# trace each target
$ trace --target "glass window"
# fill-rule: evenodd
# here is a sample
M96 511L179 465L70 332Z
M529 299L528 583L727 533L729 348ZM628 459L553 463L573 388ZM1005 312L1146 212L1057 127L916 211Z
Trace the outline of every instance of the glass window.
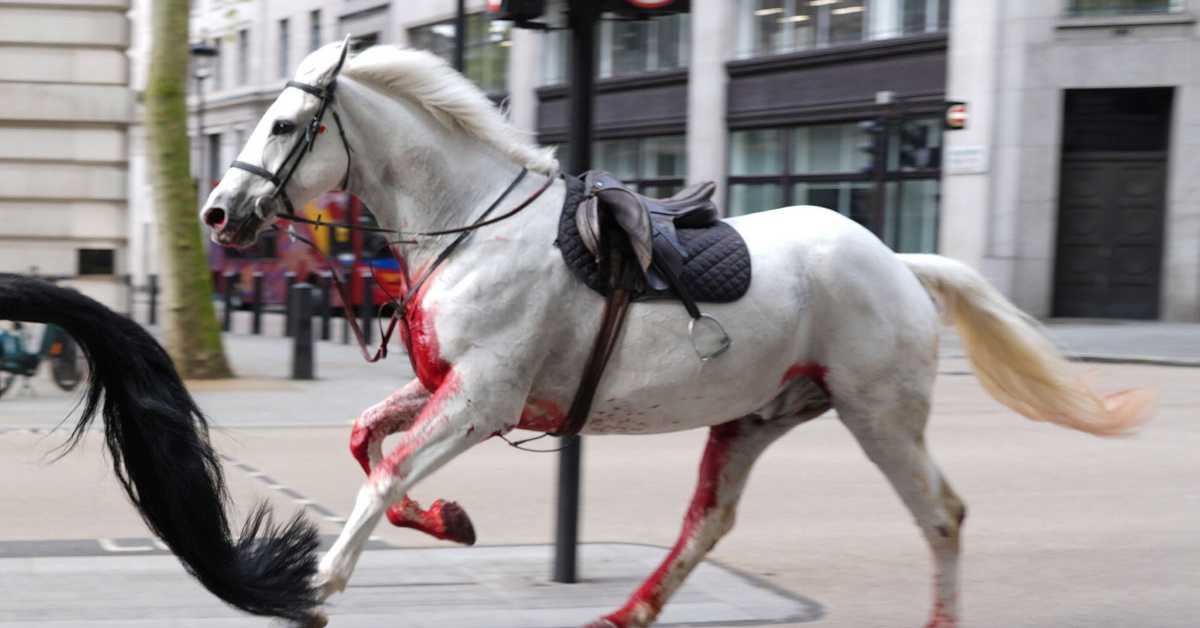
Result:
M778 208L783 205L782 185L773 183L743 184L734 183L729 186L729 201L728 214L732 216L741 215Z
M464 64L463 73L486 92L497 94L506 92L511 43L511 24L507 22L493 21L484 13L474 13L466 16L466 36L464 42ZM453 19L432 24L416 27L409 30L409 42L412 47L426 49L453 64L456 35L456 28Z
M948 22L949 0L738 0L737 55L742 58L791 52L896 36L898 31L904 34L916 34L946 29ZM888 24L875 19L868 19L873 15L893 22Z
M829 32L827 40L830 44L835 44L860 41L866 39L864 26L865 6L865 0L845 0L828 5Z
M814 205L834 210L866 226L870 226L872 206L871 202L872 184L865 182L850 182L841 181L821 183L799 183L794 185L791 202L794 205Z
M213 91L224 89L224 71L225 55L223 49L223 39L219 37L212 42L216 53L211 62L211 75L213 83Z
M627 184L638 188L639 192L651 196L670 196L683 187L687 175L686 140L684 135L673 135L628 139L601 140L593 143L593 167L610 172Z
M1069 0L1068 9L1068 14L1074 16L1128 15L1166 13L1177 12L1183 9L1183 0Z
M250 58L249 41L250 35L248 29L242 29L238 31L237 83L239 85L246 85L249 81L249 66Z
M736 131L730 134L730 172L731 176L748 176L782 174L784 170L784 161L782 153L783 139L783 129L768 129L766 130Z
M639 165L640 167L639 178L656 178L685 177L687 172L687 159L686 142L684 136L662 136L647 138L641 142Z
M309 51L314 51L321 46L322 40L321 15L321 11L317 9L311 11L309 15L309 23L310 27L309 36Z
M834 173L857 172L868 166L867 154L859 148L868 139L866 133L855 123L845 124L812 126L796 128L792 133L792 152L793 158L792 173Z
M940 181L935 179L901 181L888 184L887 199L887 207L888 219L885 225L885 240L895 251L903 253L917 253L936 252L937 246L938 218L938 210L940 203Z
M687 65L689 39L687 14L675 14L655 17L647 20L609 20L602 22L599 45L599 77L604 78L676 69Z
M114 249L77 249L78 275L111 275L115 273Z
M941 127L938 118L909 118L891 124L890 149L881 187L877 188L875 173L866 171L868 156L862 148L868 136L858 123L823 124L788 128L736 131L730 134L729 215L737 215L789 205L813 205L833 209L870 229L895 250L903 252L935 252L937 244L940 200ZM878 188L882 198L875 198Z
M280 77L288 77L290 72L289 45L289 19L281 19L278 24L279 26L278 71Z

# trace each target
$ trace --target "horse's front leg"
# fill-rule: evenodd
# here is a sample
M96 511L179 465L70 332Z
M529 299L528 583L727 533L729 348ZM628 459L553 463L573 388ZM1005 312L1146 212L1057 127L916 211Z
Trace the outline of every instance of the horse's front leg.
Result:
M394 433L408 430L414 423L423 407L430 400L430 394L419 380L413 379L407 385L366 410L356 419L351 435L350 450L369 478L373 469L383 460L382 445L385 438ZM395 526L411 528L440 539L470 545L476 540L473 525L465 510L455 502L438 499L427 509L422 509L418 502L403 494L399 501L389 507L386 514L389 521Z
M410 428L402 434L394 450L372 467L367 481L360 490L354 507L339 537L319 564L318 581L323 599L344 589L367 540L388 506L399 499L417 482L466 449L515 424L524 402L523 388L511 385L499 386L451 371L422 407ZM479 369L480 374L500 372L497 368Z

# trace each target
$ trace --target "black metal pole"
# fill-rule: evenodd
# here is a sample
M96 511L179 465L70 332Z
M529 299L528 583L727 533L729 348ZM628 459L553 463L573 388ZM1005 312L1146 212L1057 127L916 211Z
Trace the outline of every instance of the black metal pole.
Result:
M455 19L455 42L453 63L456 70L463 72L465 65L466 12L465 5L465 0L457 0L457 9Z
M568 140L570 165L573 172L580 173L590 169L593 116L595 33L599 10L591 0L572 0L569 7L568 20L571 36L571 56L572 64L568 98L571 124ZM559 462L554 569L552 579L557 582L572 583L577 581L577 550L582 442L579 436L571 436L564 440Z
M331 333L330 318L332 305L331 300L331 292L333 288L332 276L328 273L322 273L319 286L321 292L320 305L320 340L327 341L331 339Z
M157 274L149 274L148 279L149 303L149 312L148 317L150 326L157 325L157 314L159 290L158 279Z
M253 297L254 301L252 305L252 334L259 335L262 333L262 319L264 296L264 274L256 271L253 275Z
M361 320L361 326L365 342L369 343L373 341L373 330L375 313L374 292L374 284L370 275L366 274L361 275L361 282L363 290Z
M285 316L284 323L284 335L288 337L292 336L294 332L292 324L293 319L291 310L293 306L290 296L292 292L292 288L297 282L296 274L290 270L284 273L285 279L284 312Z
M231 331L233 316L233 300L235 284L235 279L239 276L233 272L228 272L223 275L223 303L224 309L223 314L222 329L225 333Z

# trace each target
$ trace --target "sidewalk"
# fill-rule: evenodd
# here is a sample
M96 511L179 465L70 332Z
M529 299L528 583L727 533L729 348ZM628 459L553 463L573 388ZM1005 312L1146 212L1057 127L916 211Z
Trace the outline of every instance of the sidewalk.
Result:
M1150 364L1173 366L1200 367L1200 324L1163 322L1051 319L1042 323L1045 331L1064 354L1076 361ZM942 358L962 358L964 354L958 338L951 328L943 331Z

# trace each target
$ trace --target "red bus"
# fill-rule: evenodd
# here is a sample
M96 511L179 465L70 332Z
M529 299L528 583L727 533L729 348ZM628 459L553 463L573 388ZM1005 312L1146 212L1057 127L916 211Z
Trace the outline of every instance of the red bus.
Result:
M288 273L293 273L297 281L307 281L320 287L320 277L330 270L323 259L308 244L288 238L286 221L280 221L278 230L264 233L252 248L237 250L210 244L209 261L217 293L223 292L226 274L234 273L234 307L251 307L254 303L254 274L263 274L263 307L268 308L285 305ZM363 277L373 277L373 303L377 305L389 302L389 294L399 297L403 280L400 264L392 255L385 235L343 228L294 224L296 232L313 242L335 267L341 278L350 287L352 303L356 308L363 303ZM309 219L377 227L375 219L358 198L346 192L329 192L297 211ZM338 308L342 300L335 289L330 300Z

